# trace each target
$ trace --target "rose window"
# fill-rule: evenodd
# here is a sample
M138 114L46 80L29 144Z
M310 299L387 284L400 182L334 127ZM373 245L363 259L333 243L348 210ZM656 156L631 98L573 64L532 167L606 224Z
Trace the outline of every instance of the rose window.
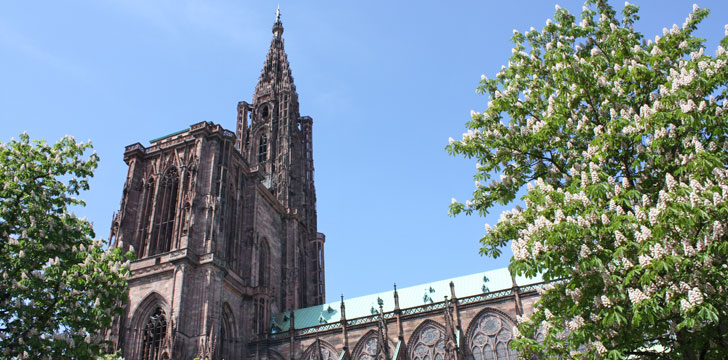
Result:
M365 343L357 360L372 360L376 359L377 354L378 350L378 337L370 337Z
M444 360L446 351L445 350L445 337L443 332L434 326L427 326L419 335L413 349L413 360Z
M470 340L470 348L475 360L503 360L516 359L517 355L516 351L508 347L512 338L512 325L508 322L497 316L490 314L486 314L477 320L475 329L472 334Z

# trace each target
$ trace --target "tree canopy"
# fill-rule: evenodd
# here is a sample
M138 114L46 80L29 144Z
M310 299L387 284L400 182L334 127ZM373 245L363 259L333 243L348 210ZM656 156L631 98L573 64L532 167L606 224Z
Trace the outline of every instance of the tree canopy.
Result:
M84 153L91 148L91 143L78 143L69 135L52 146L41 140L31 142L27 134L22 134L19 139L0 145L0 347L0 359L91 359L103 352L106 342L101 330L110 327L113 316L121 313L121 306L126 297L128 268L127 260L120 249L106 249L101 241L95 240L91 224L69 212L69 206L81 206L85 203L74 196L89 188L88 181L97 165L98 157L95 153L84 159Z
M682 26L674 25L650 40L633 28L638 19L638 7L628 3L619 12L604 0L587 0L580 18L557 6L555 14L541 30L514 31L512 57L492 80L483 75L478 91L490 96L486 110L473 113L461 140L450 139L449 153L478 159L473 198L465 203L452 202L450 214L487 214L492 205L512 203L518 195L526 207L506 211L481 239L481 254L497 257L510 242L513 253L510 268L519 275L533 276L540 273L547 282L533 313L520 317L515 345L524 357L597 359L635 356L683 359L723 358L728 351L728 199L728 163L727 36L712 56L693 32L710 11L695 5Z

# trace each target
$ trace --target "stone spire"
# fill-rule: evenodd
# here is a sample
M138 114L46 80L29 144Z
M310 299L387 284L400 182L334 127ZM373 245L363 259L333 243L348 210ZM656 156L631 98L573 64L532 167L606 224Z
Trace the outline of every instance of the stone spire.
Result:
M304 177L304 139L299 111L298 96L284 46L283 27L280 17L280 10L277 10L275 22L272 29L273 35L255 90L252 101L250 119L250 128L246 130L247 136L244 153L250 164L258 165L265 175L265 184L281 202L284 207L293 209L300 208L300 203L295 197L301 196L304 190L301 181Z
M284 296L287 306L302 307L323 303L325 296L323 280L323 234L319 235L316 224L316 199L314 183L312 117L300 116L298 96L285 49L280 9L278 8L272 30L273 36L252 99L252 104L241 102L238 107L237 147L253 170L257 173L263 184L279 202L288 216L287 232L296 237L296 241L288 241L281 257L285 269L282 273L282 282L293 284L289 293Z

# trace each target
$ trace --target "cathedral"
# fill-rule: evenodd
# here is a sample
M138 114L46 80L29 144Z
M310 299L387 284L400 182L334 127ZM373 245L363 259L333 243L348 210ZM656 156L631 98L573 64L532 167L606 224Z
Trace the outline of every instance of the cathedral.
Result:
M127 360L195 359L304 360L407 360L514 359L517 355L508 347L517 315L530 311L538 297L541 280L516 277L503 269L469 275L391 291L325 304L324 236L317 228L312 139L313 118L300 115L298 97L284 47L283 28L278 11L272 31L273 36L252 100L238 102L235 133L211 122L196 123L183 130L151 140L148 147L138 143L125 147L124 160L129 166L119 210L114 216L111 227L112 246L136 252L137 260L131 263L129 298L122 316L115 320L108 334L115 346Z

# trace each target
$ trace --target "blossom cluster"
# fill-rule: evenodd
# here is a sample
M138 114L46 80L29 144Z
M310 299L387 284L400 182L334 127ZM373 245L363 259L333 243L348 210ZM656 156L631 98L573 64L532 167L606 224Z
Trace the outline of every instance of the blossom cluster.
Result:
M91 145L87 143L78 143L71 137L65 137L53 146L41 141L31 142L28 134L22 134L19 139L0 145L0 221L0 322L0 358L36 359L91 358L106 349L107 342L101 331L110 325L112 317L121 313L120 305L126 295L129 260L118 249L108 250L102 241L93 239L94 233L89 220L77 217L68 210L69 206L84 204L73 196L88 188L88 183L99 158L94 152L86 159L82 156Z
M709 12L696 6L681 26L673 25L651 41L634 31L638 7L627 3L619 15L605 0L589 0L581 15L581 21L561 7L541 30L514 31L512 57L493 79L483 75L478 91L491 97L484 112L473 111L462 140L450 140L449 152L477 158L474 197L463 204L453 200L450 213L485 213L496 204L512 202L525 186L526 194L520 199L525 206L503 212L496 226L486 226L481 254L498 256L502 247L510 245L513 255L511 267L518 275L539 276L552 283L540 290L541 298L532 316L518 326L523 337L515 343L524 353L546 351L558 357L581 352L592 358L603 358L609 352L622 357L647 344L658 344L679 357L679 343L693 343L710 354L710 341L681 337L718 331L718 319L728 317L728 276L725 215L728 211L728 57L725 37L713 56L706 51L702 40L693 35L699 23ZM534 343L535 333L546 334L542 344ZM687 336L675 329L686 327L691 330Z

